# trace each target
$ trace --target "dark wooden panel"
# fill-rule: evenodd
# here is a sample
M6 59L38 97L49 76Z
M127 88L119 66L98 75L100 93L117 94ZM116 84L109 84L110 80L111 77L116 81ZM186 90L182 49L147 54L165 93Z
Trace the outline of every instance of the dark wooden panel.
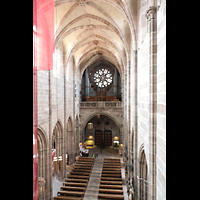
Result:
M95 130L95 145L101 145L102 143L102 131L98 130Z
M109 130L105 130L104 133L105 146L111 146L112 144L112 132Z

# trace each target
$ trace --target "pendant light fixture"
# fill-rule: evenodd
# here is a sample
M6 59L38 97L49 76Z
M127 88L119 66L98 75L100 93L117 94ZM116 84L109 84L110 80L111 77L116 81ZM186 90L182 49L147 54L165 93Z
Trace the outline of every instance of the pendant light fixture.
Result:
M97 114L97 118L100 118L100 114Z
M93 123L89 122L91 123L88 123L88 129L93 129Z

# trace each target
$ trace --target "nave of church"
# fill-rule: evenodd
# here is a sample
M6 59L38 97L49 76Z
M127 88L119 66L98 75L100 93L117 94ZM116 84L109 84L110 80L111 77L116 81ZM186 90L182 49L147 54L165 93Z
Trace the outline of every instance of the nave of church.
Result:
M33 0L33 200L79 199L90 200L103 199L166 200L166 195L166 0Z
M84 200L93 200L98 199L98 196L100 187L102 187L106 185L109 185L106 187L113 186L109 189L111 189L115 192L114 190L116 185L117 189L121 188L122 192L121 194L124 196L124 200L128 200L127 189L127 185L125 181L127 178L127 173L125 173L125 170L123 164L123 157L117 152L119 152L119 148L110 146L108 146L103 149L100 146L96 145L94 147L90 147L89 149L90 153L89 154L89 158L92 158L92 155L96 153L99 155L95 159L94 164L92 168L88 184L84 194ZM108 183L107 184L105 180L101 180L101 176L103 169L103 165L104 159L120 159L120 164L121 162L120 168L118 168L116 172L114 168L115 167L105 168L107 172L108 169L110 173L114 172L113 174L117 172L121 173L121 181L117 180L119 181L116 182L112 180L116 176L110 177L112 182ZM63 185L63 181L58 179L55 175L53 178L53 197L57 196L57 193ZM72 164L73 165L67 165L67 174L70 174L71 171L75 171L72 169L76 166ZM112 197L114 195L115 197L115 194L111 193ZM84 158L88 158L86 157L81 157Z

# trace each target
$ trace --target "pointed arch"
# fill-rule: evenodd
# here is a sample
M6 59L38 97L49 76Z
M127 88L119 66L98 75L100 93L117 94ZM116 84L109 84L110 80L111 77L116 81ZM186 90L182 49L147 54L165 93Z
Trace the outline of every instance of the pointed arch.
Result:
M138 187L139 191L138 195L139 199L146 200L148 200L148 168L146 156L144 146L144 144L142 144L140 148L139 163L139 173L138 182L139 180Z
M119 129L120 131L121 125L121 124L117 118L111 114L104 111L99 112L98 110L96 111L91 114L86 118L85 119L82 123L81 130L81 132L83 132L85 127L89 121L91 119L96 116L98 115L96 114L104 115L108 117L114 121L116 125Z
M71 116L69 116L67 123L67 151L66 149L68 156L68 162L69 164L73 164L74 160L75 144L75 135L73 131L73 124Z
M73 128L72 119L70 115L67 122L67 131L72 131Z
M48 147L48 140L47 135L45 131L42 126L38 125L38 176L44 178L45 181L47 181L48 177L47 178L48 170ZM48 184L44 184L44 190L42 194L41 193L41 198L44 198L48 196Z
M64 137L64 135L63 126L61 121L58 117L58 119L54 127L52 137L52 148L53 146L56 150L56 156L63 156L63 151L62 153L63 145L64 145L62 141Z

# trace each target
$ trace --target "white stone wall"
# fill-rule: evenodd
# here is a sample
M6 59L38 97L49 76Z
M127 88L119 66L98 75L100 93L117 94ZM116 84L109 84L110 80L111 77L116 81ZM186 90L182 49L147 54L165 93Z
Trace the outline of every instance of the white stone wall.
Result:
M162 200L166 198L166 0L163 0L157 13L157 29L158 33L157 38L157 72L157 198L158 200Z
M134 51L131 52L131 62L130 93L131 91L130 99L131 105L130 109L131 113L131 129L129 133L129 150L134 152L133 156L135 161L134 168L135 189L137 189L136 193L139 192L137 177L139 174L139 159L141 148L144 148L148 169L148 180L149 184L153 183L153 180L156 180L156 194L152 190L154 186L149 185L148 198L155 198L161 200L166 198L166 0L160 1L158 2L159 8L158 6L156 20L150 25L154 24L156 34L154 34L155 38L155 42L152 42L152 40L153 26L148 28L148 21L145 15L147 8L153 4L145 0L138 1L138 14L137 18L138 22L137 32L138 34L136 58L137 62L136 70L134 67ZM152 110L149 108L156 110L156 128L154 133L156 133L156 159L155 161L156 169L155 178L153 175L152 154L153 150L152 140L153 142L152 133ZM156 102L152 108L151 103L150 99L153 97L150 88L150 80L152 80L152 74L151 70L154 62L157 70L156 72L157 82L155 86L156 90ZM151 45L157 45L157 48L150 52ZM150 59L155 59L150 63ZM132 150L132 142L134 146ZM132 133L135 136L132 138ZM128 102L130 100L124 99ZM130 171L129 175L132 175ZM132 158L130 153L130 158Z
M53 70L47 71L37 71L37 83L38 89L37 93L38 101L38 126L42 128L46 134L47 141L44 142L47 143L47 152L46 156L48 156L47 160L48 164L47 165L51 166L51 157L52 139L53 131L58 121L61 125L62 135L60 135L58 139L59 149L60 154L64 157L67 149L71 155L75 155L74 154L75 149L68 150L68 143L71 142L68 138L73 138L68 136L69 134L66 130L68 119L71 118L72 120L72 125L74 122L75 115L74 108L74 98L73 65L73 61L69 62L67 66L63 61L64 61L65 56L63 48L62 43L61 43L56 50L54 57L54 65ZM50 166L47 173L48 187L48 195L51 196L51 188L52 172ZM70 134L74 135L75 131L75 127L73 125ZM65 81L65 69L63 68L67 68L67 73ZM63 177L65 173L64 163L63 166ZM51 112L51 117L49 116Z

